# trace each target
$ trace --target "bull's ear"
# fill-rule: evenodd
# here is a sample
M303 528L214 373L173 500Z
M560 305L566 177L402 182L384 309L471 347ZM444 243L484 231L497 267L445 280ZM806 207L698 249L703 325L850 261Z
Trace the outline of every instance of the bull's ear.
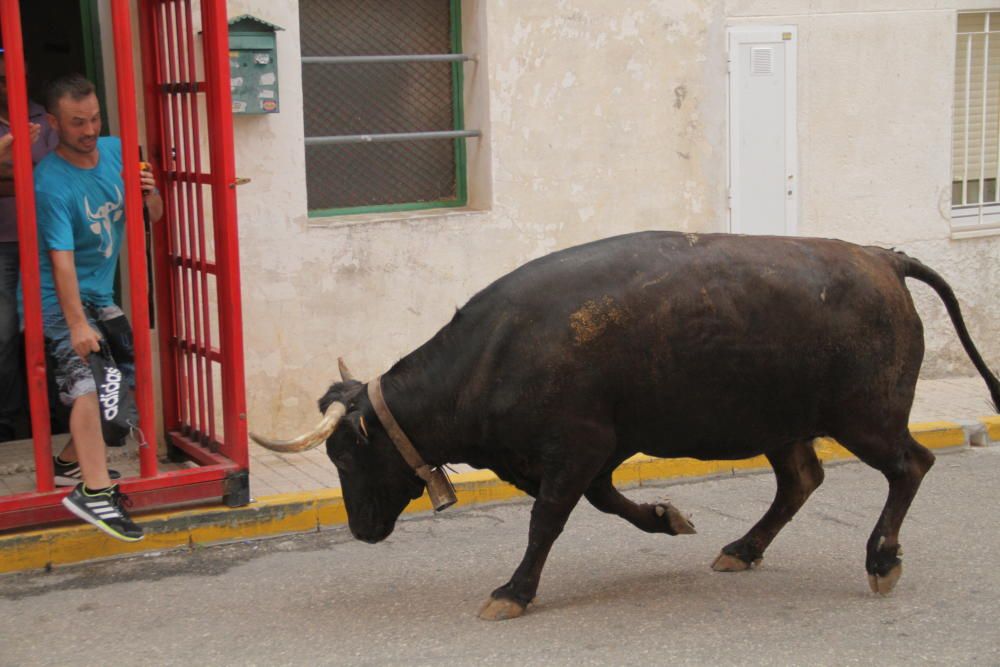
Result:
M359 445L367 445L369 442L368 432L362 411L358 410L349 413L342 418L340 428L347 428L354 437Z

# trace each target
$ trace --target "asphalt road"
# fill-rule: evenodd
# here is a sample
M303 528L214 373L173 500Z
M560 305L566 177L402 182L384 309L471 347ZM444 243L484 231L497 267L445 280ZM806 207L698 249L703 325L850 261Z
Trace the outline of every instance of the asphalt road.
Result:
M886 484L879 474L858 462L828 467L826 482L773 544L759 571L729 574L711 572L709 565L722 545L742 534L764 512L773 494L773 476L762 474L630 490L628 496L649 501L666 496L693 516L699 535L680 537L644 534L617 518L600 514L584 502L577 508L547 563L538 600L521 619L489 624L474 615L491 590L507 580L525 548L530 505L524 502L404 519L387 542L372 546L353 541L346 529L63 568L54 572L0 576L0 665L615 665L962 665L1000 665L1000 447L940 455L916 499L902 533L904 576L887 598L870 594L863 569L865 541L885 500Z

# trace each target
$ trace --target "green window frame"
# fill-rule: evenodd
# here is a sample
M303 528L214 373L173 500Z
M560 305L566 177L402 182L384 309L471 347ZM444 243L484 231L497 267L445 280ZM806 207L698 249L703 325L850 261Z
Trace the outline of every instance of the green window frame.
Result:
M303 36L303 85L308 214L309 218L461 207L468 203L466 137L479 135L478 131L465 130L463 94L465 61L472 58L462 53L461 0L424 0L424 6L443 14L440 2L448 6L447 53L401 53L391 31L418 30L421 22L415 19L411 25L390 25L390 18L375 16L361 23L373 31L371 38L353 33L348 47L322 43L320 20L336 24L338 6L346 11L378 11L378 3L365 3L358 0L302 0L300 7ZM378 103L380 74L391 68L406 68L404 82L407 93L417 89L422 92L445 79L441 69L450 67L450 97L430 102L444 109L446 100L450 105L451 127L407 127L386 131L377 125L368 129L364 115L370 110L374 119L383 111ZM367 188L378 189L377 158L358 160L361 171L355 172L348 156L392 154L378 151L377 144L396 144L405 156L405 147L421 142L451 142L450 168L445 169L440 157L448 152L437 144L438 161L431 164L437 189L427 188L434 196L395 201L400 198L388 189L370 193ZM321 105L320 98L338 104L342 101L316 83L324 78L309 68L337 68L356 73L354 85L372 83L351 89L372 91L370 100L347 100L344 106L351 105L349 128L345 131L321 115L330 107ZM344 204L327 202L339 195L324 185L337 178L336 174L362 179L366 191L362 198L382 197L383 201L350 202L354 197L343 194ZM406 124L409 111L405 104L396 107L393 122ZM334 174L320 171L309 174L318 164L334 165ZM420 80L421 72L434 71L425 88ZM406 165L386 165L387 171L397 167L396 177L407 170ZM388 100L408 100L406 96L389 91ZM421 173L419 162L408 173ZM385 188L392 187L391 177L386 177ZM399 76L390 79L399 85ZM337 112L332 114L342 118L345 114Z

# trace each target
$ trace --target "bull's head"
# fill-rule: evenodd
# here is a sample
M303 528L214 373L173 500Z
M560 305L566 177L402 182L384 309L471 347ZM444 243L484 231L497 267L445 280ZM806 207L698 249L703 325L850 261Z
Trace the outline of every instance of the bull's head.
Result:
M366 385L356 380L340 359L341 382L333 383L318 403L324 417L314 429L290 440L277 441L251 433L251 438L265 448L284 453L301 452L316 447L325 440L328 455L338 470L351 533L358 539L371 543L380 542L392 533L396 520L411 500L421 496L425 485L402 458L376 416L366 391Z

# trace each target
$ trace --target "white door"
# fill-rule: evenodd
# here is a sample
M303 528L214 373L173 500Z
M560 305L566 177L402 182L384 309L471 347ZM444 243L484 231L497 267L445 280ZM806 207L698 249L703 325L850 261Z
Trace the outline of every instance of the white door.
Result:
M796 233L798 204L796 121L796 30L794 26L748 26L729 28L729 182L730 232L747 234L792 235Z

